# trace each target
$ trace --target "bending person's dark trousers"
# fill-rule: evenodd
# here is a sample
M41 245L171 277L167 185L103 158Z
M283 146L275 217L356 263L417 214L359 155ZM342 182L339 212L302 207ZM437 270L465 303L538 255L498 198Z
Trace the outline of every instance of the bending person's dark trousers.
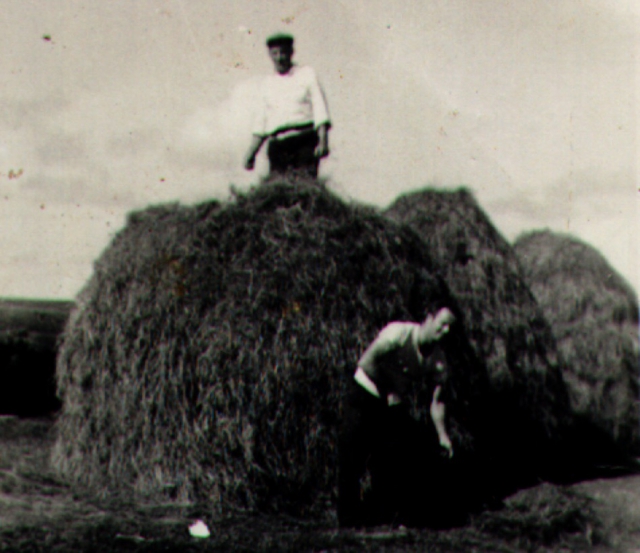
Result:
M341 526L352 527L391 523L411 524L428 516L426 510L433 507L432 501L424 495L429 478L433 478L433 471L438 463L439 453L432 444L437 442L435 431L413 419L404 405L388 406L385 401L372 395L354 382L351 386L343 407L343 419L339 442L339 479L338 518ZM361 479L368 470L371 478L371 491L366 498L362 497Z
M301 176L316 179L318 174L319 160L314 153L319 141L318 134L315 130L311 129L292 136L283 138L273 137L269 140L267 153L270 165L270 177L278 176L293 175L297 174Z

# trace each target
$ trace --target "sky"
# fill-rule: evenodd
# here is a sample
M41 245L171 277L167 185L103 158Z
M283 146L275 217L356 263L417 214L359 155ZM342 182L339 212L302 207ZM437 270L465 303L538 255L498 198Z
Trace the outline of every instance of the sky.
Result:
M640 180L638 176L638 107L640 24L640 0L349 0L263 1L181 0L1 0L4 25L0 38L0 239L4 261L0 269L0 296L72 299L92 274L92 264L125 223L127 212L163 202L197 203L211 198L228 199L230 185L243 190L256 183L268 165L263 153L253 173L242 169L242 159L249 144L251 115L260 78L273 71L263 41L273 31L289 31L296 37L295 61L315 68L327 96L333 125L330 135L331 156L320 165L329 187L344 198L384 208L401 194L432 186L443 189L469 188L500 232L511 242L523 232L545 228L571 234L596 247L636 290L640 290Z

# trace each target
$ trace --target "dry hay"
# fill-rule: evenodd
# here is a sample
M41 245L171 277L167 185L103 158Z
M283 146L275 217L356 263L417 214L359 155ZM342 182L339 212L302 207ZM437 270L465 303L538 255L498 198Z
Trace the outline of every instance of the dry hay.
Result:
M426 243L430 257L444 277L463 314L463 325L477 356L484 361L492 389L491 395L487 398L487 408L493 412L486 423L494 426L494 451L498 470L513 471L510 462L520 462L510 456L539 463L554 463L554 443L558 446L569 422L567 391L562 379L556 347L550 328L522 277L515 254L468 191L463 188L453 191L425 189L399 197L385 212L388 217L410 225Z
M544 231L523 234L515 243L515 251L518 256L528 283L552 327L561 353L567 361L568 368L564 376L569 387L572 409L604 430L623 449L638 448L640 426L638 374L638 299L632 288L607 262L601 254L592 247L570 236Z
M421 320L425 312L446 304L458 311L443 282L433 272L423 244L411 230L397 225L370 209L346 204L316 185L265 184L224 204L212 202L190 207L166 206L135 213L95 265L94 274L80 295L65 332L57 366L58 390L63 401L53 465L67 479L104 496L117 491L154 498L167 494L179 501L199 501L219 512L245 508L329 513L335 499L337 426L344 387L351 379L358 356L381 327L391 320ZM473 393L482 394L482 372L461 332L451 332L448 348L451 396L461 398L451 410L454 439L462 452L474 452ZM418 388L415 415L425 421L430 399Z
M586 550L595 543L606 541L607 537L595 512L593 499L571 488L544 483L538 486L520 491L505 501L505 508L495 511L484 512L474 520L474 527L494 538L501 538L517 545L525 551L550 551L553 545L564 542L565 548L556 547L562 551Z

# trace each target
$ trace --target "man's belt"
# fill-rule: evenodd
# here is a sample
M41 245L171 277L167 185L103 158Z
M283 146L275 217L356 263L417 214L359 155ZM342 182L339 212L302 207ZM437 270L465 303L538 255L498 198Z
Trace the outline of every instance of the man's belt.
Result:
M273 139L279 140L290 137L299 135L314 130L314 123L304 123L306 124L295 125L283 127L277 129L269 136Z

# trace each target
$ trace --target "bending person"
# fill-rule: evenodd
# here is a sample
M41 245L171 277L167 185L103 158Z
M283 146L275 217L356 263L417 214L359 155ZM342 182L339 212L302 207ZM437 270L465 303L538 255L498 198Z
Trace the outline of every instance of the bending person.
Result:
M412 381L423 378L431 379L434 387L430 408L430 413L438 438L439 445L450 459L453 455L453 447L445 426L445 406L441 397L443 387L438 383L445 370L446 362L442 350L436 347L437 342L448 333L456 318L448 308L442 308L435 315L429 314L422 323L404 322L393 322L385 326L361 357L343 407L343 418L339 441L339 484L338 515L340 526L356 526L393 522L402 508L403 487L410 485L410 476L403 469L411 464L410 455L416 439L427 439L428 433L414 431L418 424L409 414L402 401ZM368 470L371 476L374 511L365 513L360 481Z

